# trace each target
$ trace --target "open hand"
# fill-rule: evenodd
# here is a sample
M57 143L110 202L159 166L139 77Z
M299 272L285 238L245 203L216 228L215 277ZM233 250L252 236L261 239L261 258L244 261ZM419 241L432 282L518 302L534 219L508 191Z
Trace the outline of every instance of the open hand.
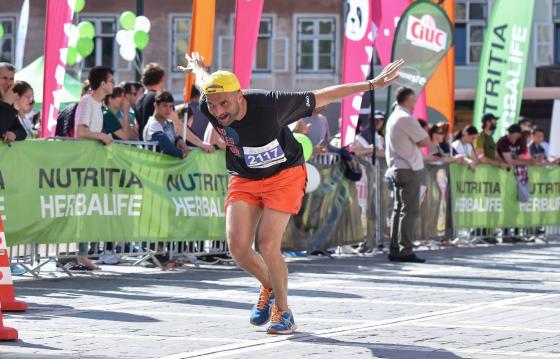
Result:
M204 68L204 57L197 52L193 52L189 57L189 54L185 54L185 56L187 63L187 67L179 66L177 66L177 70L181 72L192 73L196 72L199 69Z
M399 59L386 66L382 71L372 82L375 88L382 88L386 87L390 85L395 81L396 81L399 75L399 70L405 63L404 59Z

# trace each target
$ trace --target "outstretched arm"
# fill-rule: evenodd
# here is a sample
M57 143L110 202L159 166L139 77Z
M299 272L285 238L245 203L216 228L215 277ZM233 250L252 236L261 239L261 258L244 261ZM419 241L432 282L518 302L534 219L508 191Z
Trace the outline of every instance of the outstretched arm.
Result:
M386 87L395 81L398 77L399 70L404 64L404 60L400 59L388 65L375 79L362 82L336 85L314 91L316 105L315 106L316 108L324 106L348 96L358 93Z
M204 58L197 52L193 52L189 57L189 54L184 54L187 61L187 67L177 66L177 70L183 72L192 73L195 77L195 86L202 94L203 90L203 85L206 81L209 76L208 72L204 69Z

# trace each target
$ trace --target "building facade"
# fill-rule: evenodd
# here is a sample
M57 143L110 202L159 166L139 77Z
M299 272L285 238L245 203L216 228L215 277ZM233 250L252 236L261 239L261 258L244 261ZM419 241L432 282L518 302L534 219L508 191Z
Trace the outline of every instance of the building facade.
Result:
M251 87L284 90L305 90L318 88L338 83L341 78L344 10L344 0L266 0L262 15ZM189 46L192 0L143 0L144 14L151 20L150 43L143 52L143 63L157 62L163 65L167 73L166 86L177 98L181 98L184 81L183 75L176 71L176 66L184 63L184 54ZM467 119L477 81L478 69L486 25L494 0L456 0L456 81L459 119ZM95 51L77 66L72 66L69 71L79 75L86 75L88 69L97 64L109 65L116 70L115 77L117 81L134 79L137 68L141 68L141 64L126 61L121 58L115 37L119 27L119 15L126 10L136 11L136 0L87 0L85 9L76 16L75 22L86 20L91 21L96 27ZM542 66L560 65L560 0L536 0L532 39L525 84L527 88L537 87L537 69ZM212 69L232 69L235 0L217 0ZM43 54L45 17L45 0L31 0L29 28L25 49L24 66ZM0 1L0 22L4 25L5 35L0 41L0 60L13 62L15 54L16 31L22 0ZM376 108L384 108L387 100L385 91L378 91L375 96ZM338 116L338 106L330 106L329 111L332 118ZM547 98L556 97L550 91L539 96Z

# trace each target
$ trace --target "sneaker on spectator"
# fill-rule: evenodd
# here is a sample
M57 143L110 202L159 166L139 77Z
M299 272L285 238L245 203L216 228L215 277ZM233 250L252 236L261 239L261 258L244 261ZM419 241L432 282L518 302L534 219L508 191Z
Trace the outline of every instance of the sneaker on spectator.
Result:
M261 286L261 290L257 304L255 304L251 310L250 321L251 325L260 326L265 324L269 321L271 314L271 309L275 296L272 288L265 288Z
M114 265L119 264L121 261L121 256L117 254L102 254L99 258L99 259L97 263L101 264Z
M275 304L272 309L272 316L271 320L267 329L267 334L292 334L297 328L291 311L281 312Z
M22 267L16 264L14 264L10 266L11 275L15 276L19 276L25 274L27 271Z

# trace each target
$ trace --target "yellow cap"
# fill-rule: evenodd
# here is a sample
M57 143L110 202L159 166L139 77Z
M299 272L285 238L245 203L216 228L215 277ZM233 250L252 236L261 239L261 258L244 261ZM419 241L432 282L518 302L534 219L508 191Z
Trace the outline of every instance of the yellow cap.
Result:
M228 71L217 71L211 74L203 89L204 94L217 93L223 93L234 92L240 90L240 84L236 76L232 73Z

